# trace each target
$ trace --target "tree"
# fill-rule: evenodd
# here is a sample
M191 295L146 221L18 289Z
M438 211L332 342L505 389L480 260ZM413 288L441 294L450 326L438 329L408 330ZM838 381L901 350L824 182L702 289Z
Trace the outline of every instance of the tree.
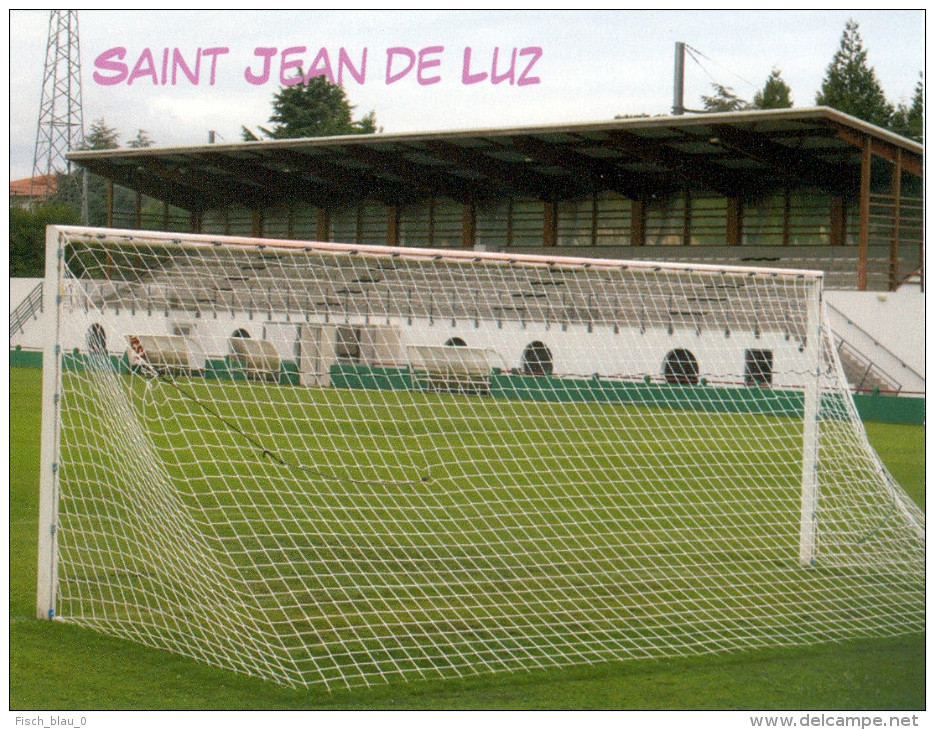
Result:
M126 144L129 148L138 149L147 148L153 146L155 143L149 136L147 131L143 129L138 129L137 136Z
M740 111L749 108L749 103L733 93L733 89L717 83L710 84L716 93L712 96L701 96L705 112L731 112Z
M103 226L107 224L107 182L102 178L88 172L86 186L88 226ZM92 123L88 133L85 137L84 149L93 150L115 149L119 147L119 133L113 128L108 126L102 117ZM80 181L81 175L74 176Z
M114 149L119 147L119 133L113 128L108 126L103 118L93 121L89 131L85 138L81 149L86 150L91 150Z
M323 76L314 76L306 82L282 87L274 96L272 105L273 113L268 120L276 125L270 129L259 127L266 136L275 139L373 133L377 131L375 112L371 111L360 120L354 121L352 117L353 110L342 87L331 83ZM244 126L244 140L259 138Z
M781 77L781 73L779 69L774 68L762 89L754 94L752 107L756 109L768 109L789 108L793 106L790 88Z
M76 208L66 203L58 202L41 202L28 209L15 206L10 206L9 231L10 235L9 272L10 277L43 277L45 267L45 244L46 226L51 224L66 225L80 225L80 214Z
M848 20L839 47L827 69L820 90L816 96L816 104L823 106L828 106L881 127L889 128L894 112L893 108L888 102L872 67L868 66L866 51L859 33L859 26L854 20Z
M924 83L921 71L909 107L901 102L896 109L893 117L892 130L898 133L921 143L924 138Z
M108 185L106 179L79 169L68 175L59 176L55 199L59 202L71 202L76 205L86 194L87 210L87 226L106 226L108 221L107 209L108 193ZM120 133L102 118L92 122L81 146L81 150L103 150L120 148ZM114 209L131 209L135 204L135 194L125 189L115 185L114 196ZM149 147L154 143L145 130L139 129L136 136L128 142L128 147L133 148Z

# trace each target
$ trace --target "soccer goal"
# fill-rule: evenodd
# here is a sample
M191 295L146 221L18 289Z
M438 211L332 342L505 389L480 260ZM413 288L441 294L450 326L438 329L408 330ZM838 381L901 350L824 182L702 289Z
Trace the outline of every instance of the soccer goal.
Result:
M850 396L823 311L820 273L381 247L50 226L48 234L37 615L86 627L266 679L293 685L356 686L388 681L689 655L903 634L924 629L924 517L872 452Z

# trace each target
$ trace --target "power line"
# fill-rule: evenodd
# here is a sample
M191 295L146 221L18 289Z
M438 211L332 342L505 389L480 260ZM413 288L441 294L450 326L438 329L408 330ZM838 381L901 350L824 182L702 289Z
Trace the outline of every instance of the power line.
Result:
M711 58L699 50L687 44L684 46L690 57L715 84L719 84L718 80L701 62L696 55L700 56L711 63L717 66L727 73L733 76L755 89L757 85L750 81L748 79Z

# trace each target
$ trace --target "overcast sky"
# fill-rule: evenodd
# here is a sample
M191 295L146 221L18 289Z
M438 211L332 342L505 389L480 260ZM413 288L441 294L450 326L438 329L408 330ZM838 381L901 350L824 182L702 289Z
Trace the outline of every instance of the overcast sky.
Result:
M239 141L241 125L267 124L272 96L278 89L281 62L339 72L357 117L374 109L378 125L387 133L597 121L623 114L668 114L672 108L674 42L683 41L696 51L686 62L685 106L698 108L715 80L749 100L776 67L780 69L797 107L811 106L849 18L857 20L869 61L891 102L909 101L925 61L924 11L529 11L292 11L81 11L79 15L84 126L99 118L120 132L122 146L143 128L158 145L205 144L212 129L223 143ZM50 13L44 10L10 12L10 175L13 180L31 175ZM491 69L495 49L500 83L492 84ZM192 81L173 59L182 60L196 77ZM262 81L266 55L271 59L269 79ZM466 49L470 49L470 64L465 68Z

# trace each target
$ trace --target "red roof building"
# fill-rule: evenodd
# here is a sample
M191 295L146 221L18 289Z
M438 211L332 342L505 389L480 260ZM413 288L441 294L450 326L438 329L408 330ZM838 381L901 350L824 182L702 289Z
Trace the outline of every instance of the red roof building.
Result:
M42 200L47 198L56 191L57 183L55 175L43 175L10 182L10 204L25 206L36 200Z

